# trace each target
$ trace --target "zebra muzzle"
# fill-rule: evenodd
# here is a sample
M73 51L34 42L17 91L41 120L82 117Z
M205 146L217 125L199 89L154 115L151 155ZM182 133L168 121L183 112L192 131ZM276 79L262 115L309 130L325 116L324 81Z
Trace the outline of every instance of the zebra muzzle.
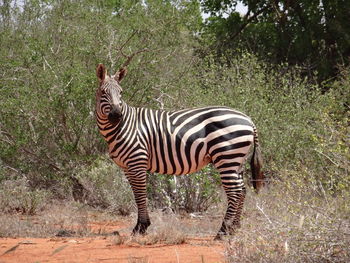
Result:
M122 115L121 110L117 107L115 106L114 105L108 115L108 119L111 124L115 124L119 123L122 117Z

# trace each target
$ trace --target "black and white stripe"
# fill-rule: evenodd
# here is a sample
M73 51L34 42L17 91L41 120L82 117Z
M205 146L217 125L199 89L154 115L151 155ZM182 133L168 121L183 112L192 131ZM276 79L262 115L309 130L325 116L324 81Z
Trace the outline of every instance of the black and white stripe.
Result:
M98 127L108 144L110 156L116 164L123 168L134 192L135 199L138 209L138 221L133 231L135 233L144 233L150 223L146 202L146 171L158 173L179 175L192 173L198 171L209 163L213 164L219 171L224 189L227 195L228 207L223 223L218 235L231 233L239 224L245 193L242 175L242 167L252 146L254 146L252 165L254 165L256 175L253 174L254 179L261 180L262 176L260 171L261 161L256 129L251 119L242 113L226 107L207 107L175 111L151 110L153 109L131 107L121 100L121 94L122 90L119 84L125 73L124 68L112 77L107 76L104 66L100 64L97 69L97 75L100 81L100 85L97 91L97 98L96 112Z

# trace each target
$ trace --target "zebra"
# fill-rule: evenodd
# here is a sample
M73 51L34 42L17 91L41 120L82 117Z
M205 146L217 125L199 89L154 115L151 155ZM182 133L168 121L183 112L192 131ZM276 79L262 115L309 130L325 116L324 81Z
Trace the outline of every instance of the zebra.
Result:
M110 158L122 169L131 186L138 211L138 220L131 234L144 234L151 223L148 215L146 190L147 172L174 175L192 174L210 163L219 171L222 185L227 197L228 206L220 229L215 237L219 239L224 235L232 235L240 225L240 219L246 191L242 175L243 167L252 146L253 152L250 164L252 171L254 188L258 190L262 187L263 174L261 170L262 160L258 139L257 129L249 117L242 113L227 107L217 106L170 111L131 107L124 102L121 97L123 91L120 84L127 72L126 68L122 68L112 76L108 75L104 64L98 64L96 72L99 83L96 93L96 108L95 112L98 126L100 132L108 144Z

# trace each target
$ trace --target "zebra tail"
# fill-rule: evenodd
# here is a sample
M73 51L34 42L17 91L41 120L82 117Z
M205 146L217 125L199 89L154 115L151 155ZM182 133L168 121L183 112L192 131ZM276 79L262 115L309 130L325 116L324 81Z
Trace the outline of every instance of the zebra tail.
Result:
M263 162L262 155L260 147L258 140L258 137L257 132L255 127L254 130L254 145L253 154L250 163L252 175L252 180L253 186L257 193L259 192L259 191L262 187L264 183L264 175L262 171Z

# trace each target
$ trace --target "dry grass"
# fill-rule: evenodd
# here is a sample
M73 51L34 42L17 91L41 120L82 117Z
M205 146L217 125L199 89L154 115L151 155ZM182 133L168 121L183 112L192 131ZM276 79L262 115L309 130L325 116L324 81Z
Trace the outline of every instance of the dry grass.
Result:
M152 213L151 219L152 223L151 227L147 230L147 235L123 236L116 236L112 238L112 242L117 245L126 244L152 245L157 244L181 244L185 243L187 236L181 227L181 222L178 216L174 215L165 215L159 212L155 213ZM129 231L131 232L131 228Z
M33 190L29 187L29 183L28 179L24 178L20 178L15 180L2 180L0 184L0 211L3 213L7 213L11 214L16 213L27 215L34 215L44 209L50 196L50 192L43 190L38 190L40 189Z
M67 203L63 204L52 204L46 209L34 216L18 214L9 214L5 213L0 215L0 237L50 237L58 235L66 236L64 235L85 236L91 234L91 233L88 227L88 212L86 207L73 203Z
M185 219L175 214L171 213L165 214L159 212L157 213L153 213L151 218L152 220L152 224L150 227L148 232L149 240L154 243L177 244L181 244L185 242L186 238L191 232L188 231L189 226Z
M297 185L287 186L282 183L268 187L260 194L248 193L243 218L242 227L235 236L228 238L226 245L226 252L229 263L251 262L349 262L350 258L350 208L349 195L333 197L325 194L321 195L310 187Z
M219 226L221 218L214 219L214 224L212 218L207 215L194 214L182 216L171 213L163 213L159 211L151 213L151 218L152 224L148 230L148 234L144 236L140 235L132 236L130 234L136 220L135 214L127 218L132 222L128 227L118 230L121 235L113 235L113 226L105 229L102 223L100 229L95 227L94 232L91 228L91 222L106 222L107 226L111 222L115 221L115 216L100 211L96 211L86 206L73 202L67 203L53 203L36 215L10 214L5 213L0 215L0 237L47 237L60 236L64 237L71 236L77 236L108 235L114 244L118 245L125 244L154 245L152 244L181 244L186 242L187 237L214 236Z
M228 237L225 242L227 259L228 263L253 262L350 262L350 194L345 192L336 196L328 194L316 187L312 187L308 184L279 182L268 186L258 195L248 191L243 214L242 226L233 237ZM115 220L115 217L101 218L101 216L94 215L90 208L74 203L54 204L34 216L19 214L0 214L0 237L49 237L57 235L60 231L76 236L89 236L94 235L89 226L90 221L104 221ZM156 212L151 213L152 224L148 230L148 235L142 236L129 236L136 221L136 214L128 218L132 223L126 228L120 230L121 235L111 236L110 240L116 245L124 244L128 245L181 244L187 242L194 237L213 237L221 224L222 216L218 211L224 211L223 207L215 207L206 214L177 215L170 212L166 213ZM147 262L146 258L138 259L131 258L129 262ZM97 235L106 235L102 229Z
M191 215L182 216L171 213L164 213L157 211L150 214L152 224L147 231L147 235L137 235L133 236L128 234L132 231L133 224L129 226L131 227L125 231L127 235L115 236L110 239L116 245L126 244L130 245L134 244L143 245L166 244L171 245L182 244L194 237L214 237L221 221L221 217L213 219L206 214L200 215ZM133 220L133 222L136 222L135 214Z
M165 226L165 225L155 231L143 236L139 235L132 237L131 242L135 242L141 245L167 244L172 245L182 244L186 242L186 234L178 229L167 226Z

